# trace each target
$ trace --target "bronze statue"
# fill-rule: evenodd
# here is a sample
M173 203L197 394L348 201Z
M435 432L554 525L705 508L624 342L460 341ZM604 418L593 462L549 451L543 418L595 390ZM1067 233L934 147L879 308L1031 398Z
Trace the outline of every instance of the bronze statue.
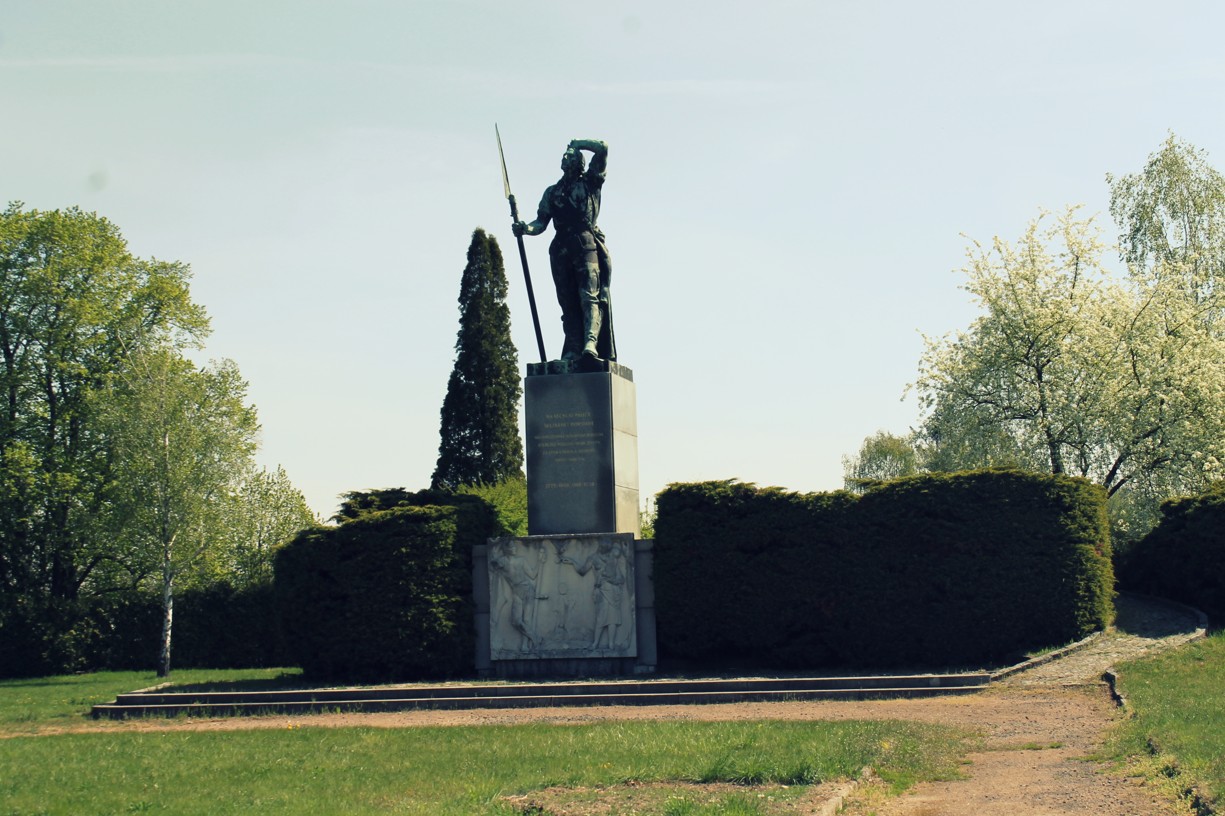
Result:
M564 341L561 360L578 362L580 368L595 367L602 360L616 360L610 293L611 263L603 234L597 225L608 149L602 140L571 140L561 160L562 178L544 191L535 221L528 223L516 221L513 227L516 237L542 234L552 220L556 234L549 248L552 273L562 314ZM582 151L593 153L590 163L586 168Z

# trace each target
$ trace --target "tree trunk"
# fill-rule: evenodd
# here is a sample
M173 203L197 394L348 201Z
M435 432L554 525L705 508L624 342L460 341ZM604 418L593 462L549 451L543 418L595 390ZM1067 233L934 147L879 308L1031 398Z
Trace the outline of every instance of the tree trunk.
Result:
M173 587L174 575L169 558L165 558L163 564L163 613L161 642L157 675L161 678L169 677L170 672L172 627L173 615Z

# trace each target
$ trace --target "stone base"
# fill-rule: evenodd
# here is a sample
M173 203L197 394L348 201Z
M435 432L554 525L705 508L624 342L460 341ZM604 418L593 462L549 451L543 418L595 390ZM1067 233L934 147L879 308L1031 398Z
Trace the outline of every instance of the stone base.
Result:
M606 533L494 539L473 549L473 569L476 633L476 669L481 676L518 677L623 675L654 672L656 661L655 621L652 573L652 541L635 540L632 535Z
M573 659L513 660L496 660L482 676L502 679L549 678L586 678L630 676L653 673L655 667L640 667L636 658L577 658Z
M558 361L529 367L550 369L550 373L530 375L525 379L525 429L529 536L608 532L640 534L638 465L635 385L631 370L616 363L606 363L608 371L569 373L568 363Z
M630 381L634 380L632 370L614 361L598 359L558 360L527 364L527 373L529 377L535 376L558 375L601 372L612 373Z

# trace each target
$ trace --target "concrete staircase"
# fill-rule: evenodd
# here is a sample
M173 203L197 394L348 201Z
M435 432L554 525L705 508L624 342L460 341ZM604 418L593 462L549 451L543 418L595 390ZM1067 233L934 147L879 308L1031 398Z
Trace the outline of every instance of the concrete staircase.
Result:
M342 712L378 712L421 709L442 709L630 705L672 705L832 699L851 700L969 694L985 689L993 677L987 673L890 676L729 679L653 679L637 681L573 682L518 684L448 684L294 690L214 692L168 691L160 687L119 695L113 703L92 707L93 718L116 718L189 715L212 716Z

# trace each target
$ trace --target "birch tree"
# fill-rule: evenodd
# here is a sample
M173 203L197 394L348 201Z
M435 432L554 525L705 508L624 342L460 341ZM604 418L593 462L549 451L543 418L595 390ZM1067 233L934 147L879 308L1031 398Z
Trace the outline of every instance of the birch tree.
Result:
M170 348L164 347L137 353L110 393L105 409L115 455L117 532L128 544L130 555L159 577L162 600L162 629L157 674L164 677L170 673L175 591L182 578L212 559L224 556L219 547L226 534L215 526L228 517L223 508L251 469L258 428L254 407L246 403L247 384L230 360L199 369Z
M1110 211L1119 227L1120 254L1133 276L1171 278L1181 281L1191 295L1201 299L1214 293L1225 284L1225 178L1210 166L1204 152L1170 134L1160 148L1150 156L1141 172L1120 177L1106 176L1111 189Z

